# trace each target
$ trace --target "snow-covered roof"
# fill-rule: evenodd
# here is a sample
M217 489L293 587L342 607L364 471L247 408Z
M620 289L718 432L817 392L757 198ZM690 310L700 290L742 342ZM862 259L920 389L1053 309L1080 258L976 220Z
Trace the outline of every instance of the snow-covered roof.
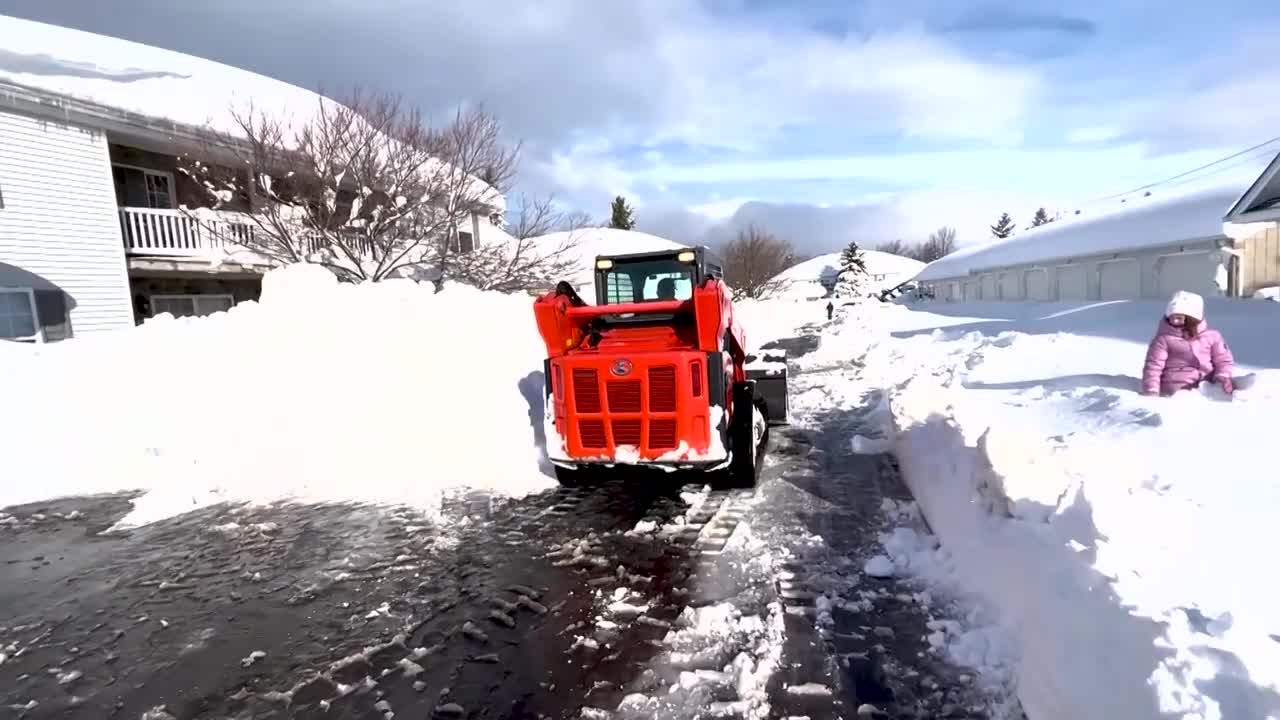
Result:
M837 252L817 256L789 268L775 277L780 280L795 282L799 281L820 282L825 279L833 280L839 271L841 253ZM926 265L916 260L898 255L872 250L863 250L863 257L869 274L876 275L897 276L901 275L910 276L920 271Z
M914 279L925 281L962 277L978 271L1111 252L1130 251L1176 243L1227 237L1243 237L1259 229L1246 226L1233 227L1224 222L1224 216L1241 195L1241 185L1234 184L1204 189L1174 197L1156 195L1130 199L1119 208L1103 214L1072 216L1029 230L1020 231L1012 237L962 249L926 266Z
M107 36L0 15L0 79L123 110L190 125L239 134L231 110L246 105L251 99L257 109L301 121L315 113L325 100L318 94L271 78L217 62Z
M817 256L789 268L774 278L785 283L780 293L781 297L797 299L823 296L826 291L824 285L833 283L839 271L841 252ZM885 276L876 286L876 290L887 289L909 279L926 266L919 261L894 254L864 249L863 254L868 273L873 276Z
M1280 153L1278 153L1228 213L1225 219L1229 222L1237 224L1273 221L1280 221Z
M6 82L139 115L238 136L243 134L233 115L244 112L251 102L255 111L267 113L291 128L304 124L318 112L322 103L338 105L317 93L269 77L207 59L98 34L0 15L0 83ZM486 193L486 202L505 209L505 201L496 193Z

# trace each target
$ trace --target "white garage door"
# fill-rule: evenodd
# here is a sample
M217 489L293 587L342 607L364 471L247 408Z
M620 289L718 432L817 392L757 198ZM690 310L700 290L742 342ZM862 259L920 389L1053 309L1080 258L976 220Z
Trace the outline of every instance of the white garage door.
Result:
M1046 301L1050 299L1048 276L1048 272L1044 269L1025 270L1024 277L1026 289L1027 299L1035 301Z
M1007 272L1000 275L1000 284L1001 298L1005 300L1022 300L1020 276L1019 272Z
M987 274L982 277L982 299L990 301L1000 299L997 290L997 277L993 274Z
M1099 264L1100 298L1104 300L1112 300L1134 298L1139 297L1141 293L1140 264L1135 260L1128 259L1104 262Z
M1056 267L1057 285L1057 299L1061 301L1076 301L1088 299L1088 288L1086 267L1081 265L1069 265Z
M1156 266L1157 286L1161 297L1167 297L1179 289L1211 296L1221 293L1214 280L1218 264L1211 261L1208 253L1201 252L1166 256L1159 259Z
M980 286L978 282L974 281L969 281L964 283L963 297L965 301L975 301L981 299Z

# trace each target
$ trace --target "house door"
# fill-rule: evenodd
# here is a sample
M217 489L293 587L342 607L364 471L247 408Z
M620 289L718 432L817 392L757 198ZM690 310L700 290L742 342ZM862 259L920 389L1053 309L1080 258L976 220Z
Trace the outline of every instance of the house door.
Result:
M1141 286L1140 267L1138 261L1133 259L1124 259L1105 262L1099 265L1100 300L1108 300L1127 299L1139 297L1141 293Z
M1088 299L1088 278L1085 265L1068 265L1056 267L1057 285L1057 300L1062 301L1082 301Z
M1203 295L1212 296L1220 294L1221 290L1217 287L1215 280L1218 264L1211 261L1209 252L1187 253L1165 256L1159 259L1156 266L1157 287L1161 297L1168 297L1178 290L1185 290Z

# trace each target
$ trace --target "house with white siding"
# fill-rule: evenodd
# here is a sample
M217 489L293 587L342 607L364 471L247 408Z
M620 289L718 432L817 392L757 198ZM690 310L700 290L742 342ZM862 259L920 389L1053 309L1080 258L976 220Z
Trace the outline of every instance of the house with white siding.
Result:
M205 315L257 297L269 261L225 242L230 234L251 231L241 214L254 211L254 199L250 194L224 207L215 227L180 210L208 207L207 194L177 168L183 155L217 166L230 159L218 157L211 133L235 131L233 111L253 102L254 108L292 119L315 111L324 100L313 92L215 62L103 36L0 16L0 339L46 342L132 326L155 314ZM502 198L494 193L494 206L472 214L454 235L460 251L510 238L501 229Z
M1275 217L1229 215L1242 198L1243 187L1235 185L1172 195L1153 193L1146 197L1128 198L1106 212L1064 218L999 240L959 250L926 266L915 278L941 301L1082 301L1169 297L1175 290L1189 290L1206 296L1247 297L1260 288L1280 284L1280 244Z

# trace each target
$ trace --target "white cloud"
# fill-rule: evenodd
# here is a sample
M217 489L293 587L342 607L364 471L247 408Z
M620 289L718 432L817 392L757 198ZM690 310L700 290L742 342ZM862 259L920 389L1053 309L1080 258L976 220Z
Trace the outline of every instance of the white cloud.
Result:
M1088 144L1105 142L1122 137L1124 132L1112 127L1085 127L1070 131L1066 137L1067 142L1075 144Z

